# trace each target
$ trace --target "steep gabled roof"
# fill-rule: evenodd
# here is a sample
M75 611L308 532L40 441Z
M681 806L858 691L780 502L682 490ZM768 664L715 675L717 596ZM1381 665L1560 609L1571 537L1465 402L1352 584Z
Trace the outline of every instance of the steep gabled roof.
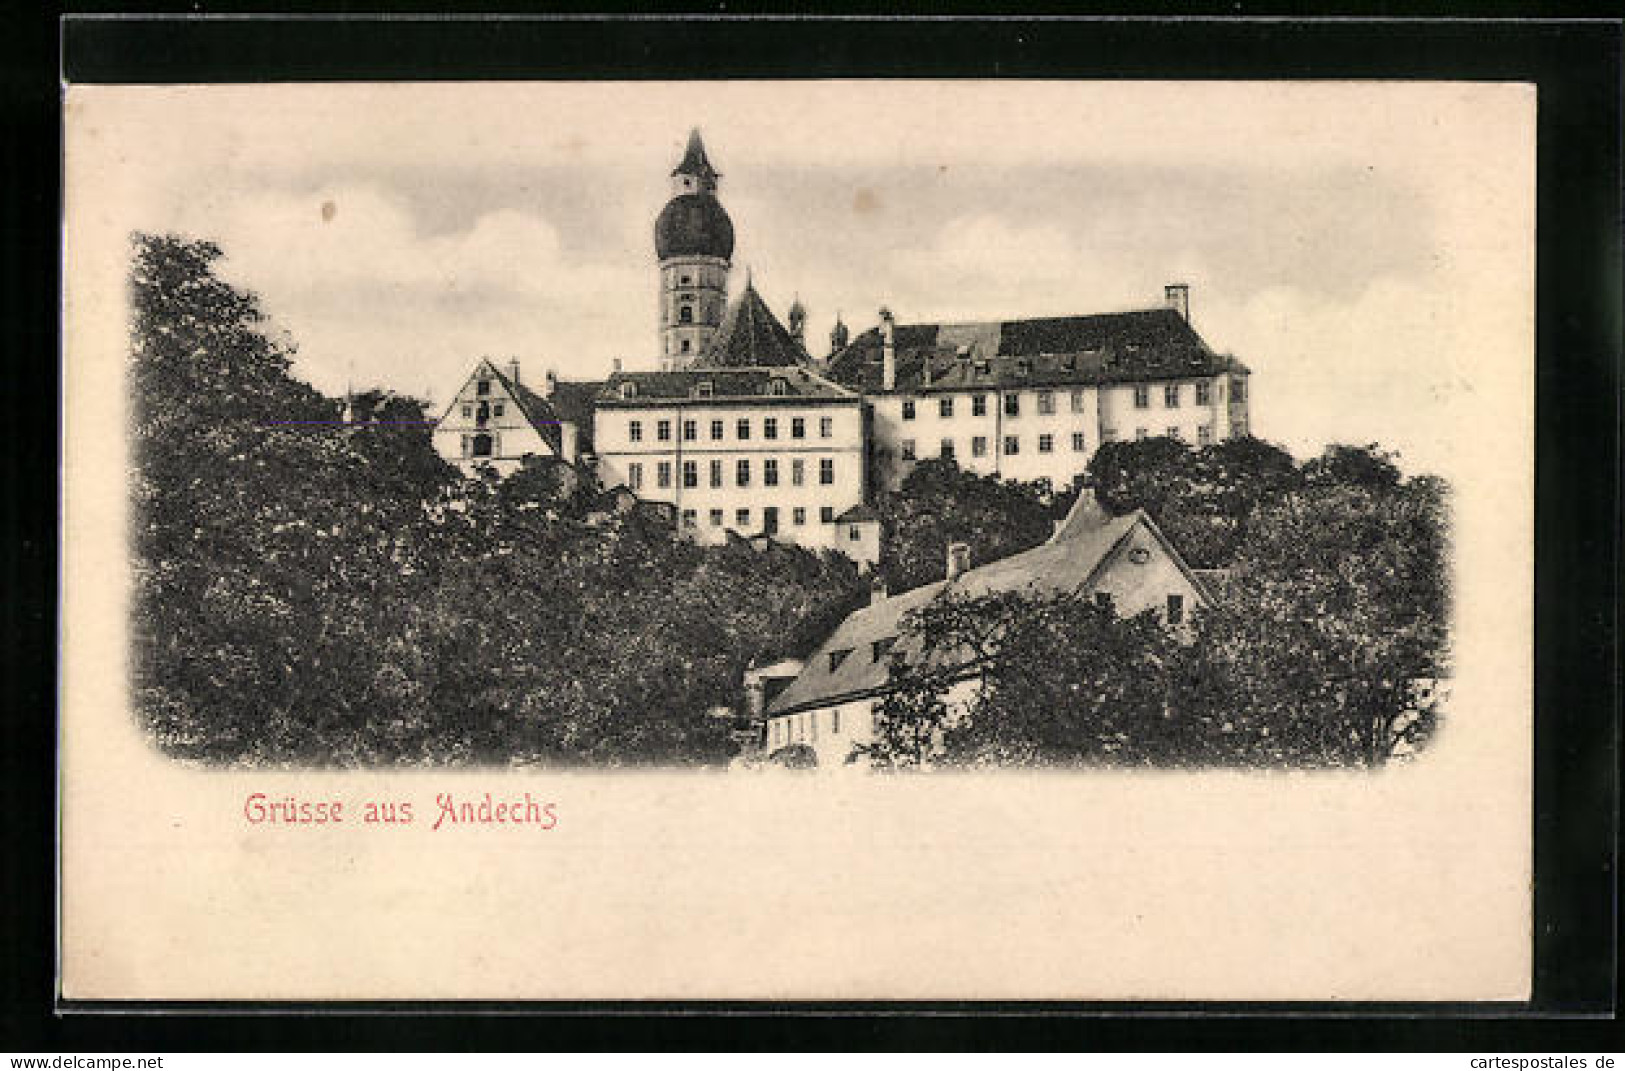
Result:
M810 361L810 357L765 303L748 280L744 291L730 306L717 333L694 363L693 368L799 366Z
M526 419L556 454L561 451L562 435L560 426L561 417L548 401L521 382L510 378L488 360L495 377L505 387L517 403Z
M467 383L479 375L482 368L488 370L491 378L499 383L505 392L514 402L521 414L556 454L560 452L562 439L559 414L546 400L523 384L509 377L488 358L481 358L469 378L453 395L450 402L437 423L444 423L458 404Z
M1181 378L1247 370L1233 358L1215 354L1177 311L1165 308L1129 312L955 324L932 323L895 326L897 391L991 389L1078 385ZM882 391L882 345L879 327L862 332L830 360L829 373L835 381L869 394Z
M1091 493L1084 492L1049 541L1037 547L967 571L951 581L937 581L853 611L808 660L804 672L775 699L768 712L769 717L880 693L886 690L889 674L887 654L875 658L875 644L899 640L904 615L950 593L970 599L998 593L1057 594L1085 589L1096 580L1114 554L1137 528L1147 529L1205 599L1207 591L1143 509L1112 518L1097 506ZM832 667L830 655L849 651ZM906 647L899 647L907 655L915 654Z

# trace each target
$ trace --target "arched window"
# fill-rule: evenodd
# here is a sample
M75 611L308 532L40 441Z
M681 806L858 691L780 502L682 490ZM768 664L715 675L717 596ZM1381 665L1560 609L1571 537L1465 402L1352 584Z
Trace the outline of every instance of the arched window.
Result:
M493 452L493 437L488 434L481 433L473 437L472 446L472 457L491 457Z

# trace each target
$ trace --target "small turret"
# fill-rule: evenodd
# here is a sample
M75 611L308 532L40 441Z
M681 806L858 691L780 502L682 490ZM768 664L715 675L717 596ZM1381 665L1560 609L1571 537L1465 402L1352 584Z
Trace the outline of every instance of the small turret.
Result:
M849 330L842 320L838 311L836 322L830 333L831 353L832 357L845 349L849 342Z
M787 325L791 335L799 345L805 346L805 326L807 313L797 294L787 314Z

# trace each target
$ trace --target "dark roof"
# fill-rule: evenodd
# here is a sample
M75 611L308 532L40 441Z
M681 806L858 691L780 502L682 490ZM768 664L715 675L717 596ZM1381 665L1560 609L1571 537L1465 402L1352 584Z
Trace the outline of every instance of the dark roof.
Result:
M603 388L604 381L571 381L557 380L549 402L562 420L576 424L578 431L578 451L592 451L592 440L594 401Z
M850 614L807 660L805 670L769 705L769 717L885 691L890 668L885 650L876 659L874 643L899 639L904 615L948 593L971 598L1002 592L1056 593L1083 589L1094 580L1114 550L1138 527L1144 524L1188 577L1191 571L1142 509L1114 518L1100 509L1091 494L1083 494L1049 541L1033 549L966 571L952 581L938 581L875 602ZM830 654L848 652L832 669ZM1207 590L1192 580L1199 593ZM918 654L902 646L904 654Z
M797 366L809 362L811 358L773 313L748 280L744 291L729 308L717 333L694 363L696 368Z
M672 172L673 177L680 174L693 175L708 183L712 182L721 175L714 168L709 161L701 139L699 130L696 128L691 131L682 160Z
M1067 385L1181 378L1247 370L1231 357L1215 354L1179 313L1166 307L1142 311L979 323L896 325L896 389L908 391ZM829 375L838 382L869 394L882 389L882 347L879 327L862 332L830 360Z
M872 507L866 504L858 504L848 509L836 518L836 523L847 524L873 521L878 522L881 518L877 511Z
M803 367L780 367L697 368L674 371L614 373L596 396L599 406L647 404L651 401L683 399L772 401L778 399L789 401L827 400L832 401L858 401L854 393ZM631 398L622 398L622 384L634 384L635 395ZM780 396L773 393L773 382L784 383ZM710 384L710 394L701 394L701 384Z
M735 239L733 225L727 213L715 196L709 193L685 193L672 198L657 217L654 234L657 254L660 259L678 256L712 256L727 260L732 256Z

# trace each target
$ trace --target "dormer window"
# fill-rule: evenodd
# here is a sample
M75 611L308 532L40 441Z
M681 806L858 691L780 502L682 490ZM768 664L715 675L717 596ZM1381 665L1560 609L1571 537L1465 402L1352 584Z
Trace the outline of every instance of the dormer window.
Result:
M708 398L714 396L714 383L711 381L701 381L695 385L695 392L697 397Z
M631 399L635 397L637 392L635 383L628 381L620 384L620 395L622 399Z
M851 649L838 650L832 651L828 654L829 663L829 671L833 672L837 670L851 653Z
M783 396L787 394L787 385L785 381L781 379L774 379L770 382L769 389L769 393L774 396Z
M882 638L871 643L872 660L878 663L885 657L896 643L896 636Z

